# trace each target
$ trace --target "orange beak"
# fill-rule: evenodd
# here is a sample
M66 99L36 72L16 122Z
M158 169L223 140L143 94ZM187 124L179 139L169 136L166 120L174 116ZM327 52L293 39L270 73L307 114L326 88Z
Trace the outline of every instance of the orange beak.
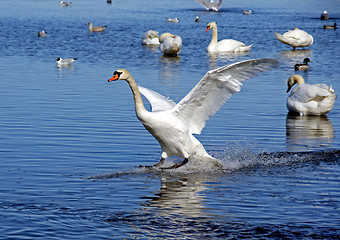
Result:
M205 32L206 32L211 28L209 26L208 26Z
M109 82L114 81L119 79L119 75L117 73L113 75L108 81Z

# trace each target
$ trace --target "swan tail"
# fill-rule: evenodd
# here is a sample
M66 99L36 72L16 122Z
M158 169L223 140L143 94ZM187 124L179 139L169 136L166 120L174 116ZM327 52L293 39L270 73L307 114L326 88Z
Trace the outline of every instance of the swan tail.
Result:
M285 39L282 35L275 32L275 35L277 39L281 42L285 43Z
M241 46L236 49L236 52L245 52L250 51L250 50L252 46L252 44L248 46Z

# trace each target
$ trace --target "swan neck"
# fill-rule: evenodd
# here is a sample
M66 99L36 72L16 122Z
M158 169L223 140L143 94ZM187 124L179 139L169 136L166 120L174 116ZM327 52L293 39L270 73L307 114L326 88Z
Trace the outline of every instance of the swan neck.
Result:
M212 29L212 37L210 45L211 44L213 43L213 44L217 43L218 38L217 29L217 25L215 25Z
M138 89L138 87L134 79L133 79L131 75L126 81L127 81L133 94L135 105L135 110L138 117L138 114L146 110L143 103L141 95Z
M299 75L294 75L292 76L296 83L299 84L304 84L305 82L303 77Z

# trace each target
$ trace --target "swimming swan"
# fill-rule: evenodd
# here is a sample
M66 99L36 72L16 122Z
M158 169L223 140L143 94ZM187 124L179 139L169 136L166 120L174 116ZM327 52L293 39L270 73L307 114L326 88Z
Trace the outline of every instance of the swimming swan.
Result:
M290 30L285 33L282 35L279 34L275 32L276 38L281 42L284 44L291 46L294 49L298 47L308 47L312 45L313 43L313 37L305 31L301 30L297 28L292 29L294 30Z
M212 22L207 24L207 27L206 32L211 29L212 29L212 38L210 43L207 48L207 51L213 53L233 53L246 52L250 50L252 46L252 45L247 46L242 42L236 40L230 39L226 39L219 41L218 40L217 26L216 22Z
M287 86L288 84L287 94L295 84L297 84L292 90L290 94L287 99L287 107L289 111L297 113L301 115L324 115L328 113L333 107L335 102L336 96L333 89L324 84L306 84L302 76L298 75L293 75L288 79Z
M149 30L145 33L144 34L142 38L142 44L145 45L151 45L158 46L160 43L159 39L158 32L153 30Z
M159 40L161 44L160 45L160 49L162 52L164 56L177 56L178 54L181 50L182 44L182 40L180 36L174 35L170 33L164 33L160 36Z
M194 88L177 104L163 96L151 90L137 86L136 82L128 71L124 69L119 69L114 72L112 77L107 81L124 80L129 84L132 91L134 99L136 116L144 126L155 138L160 144L162 151L160 162L153 165L154 167L158 167L162 165L167 157L175 155L185 159L184 161L167 168L161 169L172 169L180 167L184 165L190 160L199 158L203 158L218 162L218 160L210 156L205 150L202 144L195 138L193 134L200 134L206 123L232 95L240 91L243 82L252 77L271 68L278 67L279 63L276 59L259 59L257 60L248 60L221 67L207 72ZM140 92L150 101L152 112L147 111L144 106Z

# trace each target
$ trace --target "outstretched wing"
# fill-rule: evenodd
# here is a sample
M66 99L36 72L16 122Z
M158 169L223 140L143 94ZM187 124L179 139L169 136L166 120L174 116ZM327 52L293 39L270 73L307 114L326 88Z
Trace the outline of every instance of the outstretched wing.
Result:
M206 10L209 10L211 6L210 7L210 3L205 0L195 0L204 6Z
M152 111L161 111L168 110L172 108L176 105L176 103L160 94L156 92L146 88L139 86L138 87L138 88L141 94L146 97L149 102L150 102Z
M240 91L243 82L252 77L260 73L275 67L279 67L279 61L274 59L259 59L255 60L249 60L236 63L219 68L214 70L208 71L196 86L171 110L173 114L179 117L182 121L186 123L191 133L195 134L199 134L206 124L210 117L214 115L225 102L234 94Z

